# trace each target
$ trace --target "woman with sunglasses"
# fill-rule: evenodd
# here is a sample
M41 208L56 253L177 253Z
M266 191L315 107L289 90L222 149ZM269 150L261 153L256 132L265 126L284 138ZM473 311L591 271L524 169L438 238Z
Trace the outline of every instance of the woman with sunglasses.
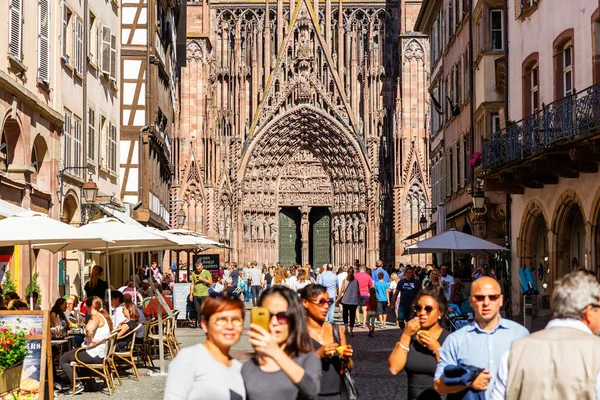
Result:
M389 370L393 375L397 375L403 370L407 371L408 381L408 400L434 400L443 398L434 389L433 381L436 368L440 356L439 351L442 344L449 334L440 324L441 319L447 307L447 302L444 292L438 287L433 286L420 290L413 303L415 317L408 322L405 329L395 347L388 360Z
M175 358L170 364L164 394L164 400L237 399L246 399L246 394L243 379L241 373L242 364L236 360L232 359L229 354L231 347L239 341L243 330L245 308L243 302L236 297L231 297L224 293L206 297L203 301L200 310L201 325L206 335L206 342L181 349Z
M274 400L312 399L318 396L320 389L321 367L320 360L313 351L309 334L305 324L306 316L298 295L291 289L281 286L273 286L261 295L258 306L267 308L271 315L269 331L255 324L250 324L249 341L255 351L255 356L245 363L242 368L242 374L245 383L247 399Z
M353 365L352 358L353 351L352 346L347 345L344 333L340 330L338 325L326 322L329 307L333 307L333 299L330 299L325 287L317 284L312 284L302 289L300 294L306 313L307 326L315 353L321 360L322 373L321 378L321 388L318 399L337 400L342 398L342 377L339 372L345 369L351 370Z

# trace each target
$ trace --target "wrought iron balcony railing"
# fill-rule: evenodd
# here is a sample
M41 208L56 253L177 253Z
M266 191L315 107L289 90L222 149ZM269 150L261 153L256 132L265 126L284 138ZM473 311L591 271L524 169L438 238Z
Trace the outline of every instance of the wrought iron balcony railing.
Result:
M491 138L483 140L483 170L484 174L498 171L514 164L518 164L530 158L563 145L582 140L597 134L600 127L600 84L596 84L575 94L546 105L539 111L517 122L508 122L506 129L493 133Z

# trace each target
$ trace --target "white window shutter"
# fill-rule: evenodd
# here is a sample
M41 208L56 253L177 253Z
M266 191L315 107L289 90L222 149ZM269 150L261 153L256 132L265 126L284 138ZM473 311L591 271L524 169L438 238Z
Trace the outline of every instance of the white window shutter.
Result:
M83 74L83 24L80 19L76 19L75 22L75 71L81 75Z
M50 5L48 0L39 0L38 3L39 27L38 46L38 79L42 82L48 84L50 75L50 59L49 36Z
M63 56L65 56L69 53L67 51L68 25L68 17L69 11L67 6L66 3L63 3L62 16L62 47L61 51Z
M10 23L9 54L10 56L20 61L22 60L22 0L10 0Z
M102 26L102 53L101 72L110 75L111 59L111 32L110 27L106 26Z
M117 70L117 40L116 35L111 35L110 40L110 50L111 56L110 73L111 79L115 80L116 82Z

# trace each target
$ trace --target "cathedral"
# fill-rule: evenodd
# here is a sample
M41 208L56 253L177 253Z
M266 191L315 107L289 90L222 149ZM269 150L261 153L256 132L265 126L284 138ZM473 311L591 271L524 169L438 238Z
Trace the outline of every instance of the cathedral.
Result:
M174 135L174 213L181 209L188 215L184 227L225 243L229 248L221 251L221 261L320 265L324 263L351 264L355 260L372 266L378 258L388 265L410 260L401 256L408 236L419 230L418 220L430 203L427 125L429 113L429 97L426 88L429 73L428 44L424 36L412 30L422 1L344 0L187 0L186 66L181 70L179 115Z

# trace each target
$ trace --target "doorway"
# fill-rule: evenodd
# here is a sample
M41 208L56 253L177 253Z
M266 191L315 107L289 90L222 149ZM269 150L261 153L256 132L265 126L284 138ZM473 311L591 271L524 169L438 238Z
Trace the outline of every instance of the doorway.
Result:
M283 266L288 266L301 263L301 235L300 228L301 214L297 207L282 207L279 212L279 261Z
M310 225L309 236L309 259L313 268L321 267L324 264L331 263L331 215L327 207L313 207L309 216Z

